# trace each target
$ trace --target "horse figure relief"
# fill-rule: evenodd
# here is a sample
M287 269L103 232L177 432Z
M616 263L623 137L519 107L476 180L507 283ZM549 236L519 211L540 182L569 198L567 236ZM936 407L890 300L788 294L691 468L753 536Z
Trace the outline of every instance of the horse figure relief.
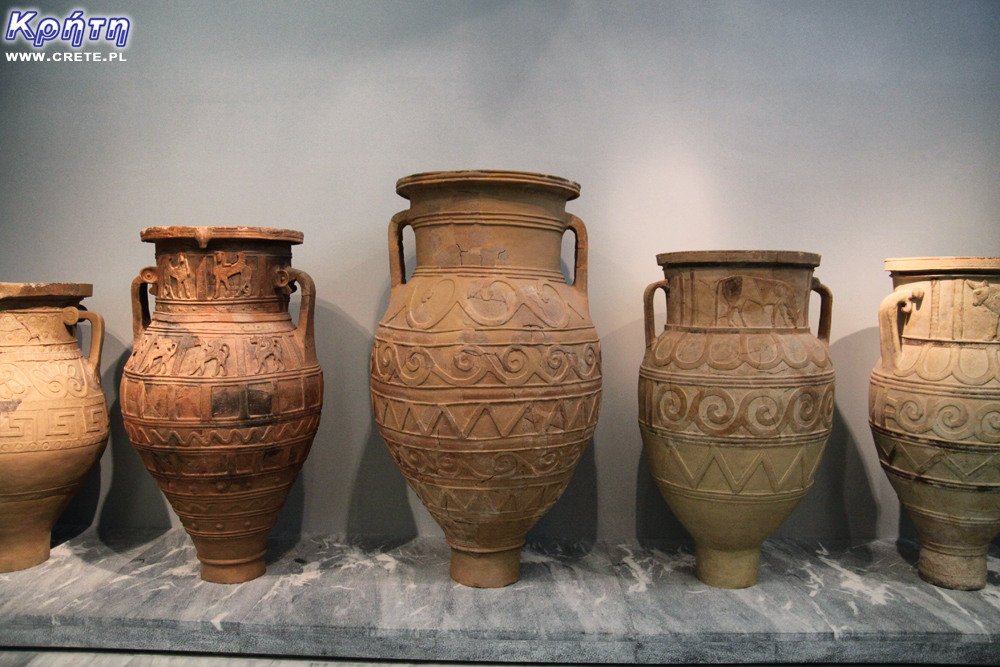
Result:
M155 340L146 356L142 366L139 372L154 375L166 375L169 371L170 362L173 358L177 350L177 342L166 338L159 338Z
M792 287L783 281L773 279L738 275L725 277L717 283L717 305L724 305L726 309L725 320L729 327L769 326L797 327L799 310ZM759 315L754 316L752 311L758 311ZM761 322L761 315L766 320Z
M266 372L282 372L285 368L280 339L261 336L254 336L249 339L250 356L255 363L254 375Z
M227 262L228 253L217 250L214 254L215 298L248 296L251 290L252 268L247 264L245 252L236 252L236 260L232 262ZM238 280L232 280L238 276Z
M214 365L213 372L209 374L209 377L227 376L227 364L230 353L230 347L220 339L209 342L201 341L191 350L193 360L188 375L204 377L210 368Z

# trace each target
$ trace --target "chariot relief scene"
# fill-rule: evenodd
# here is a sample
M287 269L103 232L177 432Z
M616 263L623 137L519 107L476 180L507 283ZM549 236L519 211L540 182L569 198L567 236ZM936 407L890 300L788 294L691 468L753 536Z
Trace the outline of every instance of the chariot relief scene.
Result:
M742 274L736 269L731 275L700 275L678 274L671 276L668 313L670 323L685 326L706 326L730 328L796 328L809 326L805 320L806 302L809 286L795 276L764 277Z

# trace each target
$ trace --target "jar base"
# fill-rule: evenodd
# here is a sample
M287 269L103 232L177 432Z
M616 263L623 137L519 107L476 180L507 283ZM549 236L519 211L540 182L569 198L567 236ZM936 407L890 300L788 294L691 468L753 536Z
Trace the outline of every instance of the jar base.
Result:
M209 561L202 560L200 575L202 579L210 583L227 584L235 584L247 582L262 576L266 571L263 553L250 560L226 561Z
M0 573L14 572L30 568L45 562L50 558L50 550L51 534L47 531L33 531L29 534L9 535L0 535Z
M979 590L985 587L987 576L986 554L978 555L960 555L946 554L921 546L918 564L918 572L921 578L934 585L949 589L970 591Z
M450 572L451 578L462 585L478 588L501 588L517 582L520 577L520 548L496 552L472 552L451 548Z
M730 589L739 589L753 586L757 583L760 555L760 547L749 549L733 551L725 551L696 545L696 574L699 580L708 585L719 588Z

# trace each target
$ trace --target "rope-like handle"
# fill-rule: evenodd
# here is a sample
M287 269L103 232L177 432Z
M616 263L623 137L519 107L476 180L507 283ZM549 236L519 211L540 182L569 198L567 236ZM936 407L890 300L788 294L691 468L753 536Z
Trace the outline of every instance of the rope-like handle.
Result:
M899 314L910 314L914 307L924 296L924 290L918 287L909 291L899 290L886 297L880 306L879 315L879 323L882 363L889 370L895 370L897 363L897 359L902 350L901 331L899 327Z
M657 289L663 289L665 296L669 297L669 280L665 279L650 284L645 290L643 298L645 333L645 341L647 349L651 347L656 339L653 305L653 299Z
M567 229L573 230L576 238L574 269L574 279L573 286L584 294L588 292L588 249L589 247L586 226L580 218L574 215L569 215L567 223Z

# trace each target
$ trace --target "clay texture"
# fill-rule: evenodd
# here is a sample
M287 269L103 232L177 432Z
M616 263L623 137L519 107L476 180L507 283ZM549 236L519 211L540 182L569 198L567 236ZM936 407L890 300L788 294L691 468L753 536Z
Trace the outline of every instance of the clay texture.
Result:
M644 294L646 349L639 378L639 421L649 468L667 504L696 541L697 576L706 584L724 588L742 588L756 584L761 544L788 516L810 488L832 425L834 405L834 372L828 350L832 295L812 274L821 259L812 253L748 251L740 252L682 252L657 255L666 279L649 285ZM657 338L653 320L653 297L659 288L667 293L667 321L663 332ZM810 334L808 310L811 289L822 295L819 338Z
M30 283L0 283L0 572L10 572L38 565L49 558L52 527L104 452L109 435L107 409L100 381L100 361L104 335L104 322L100 315L84 310L80 301L93 293L91 284ZM84 359L77 341L77 323L87 319L93 326L89 356Z
M882 466L904 506L917 525L921 547L918 568L921 578L948 589L975 590L985 587L987 572L986 555L991 541L1000 531L1000 257L930 257L885 260L896 290L882 302L879 313L881 357L872 374L870 388L870 424Z
M157 481L196 546L203 579L218 583L239 583L264 574L266 539L308 454L319 422L323 395L323 375L315 355L314 326L315 286L307 274L291 267L291 246L302 242L301 232L251 227L156 227L143 230L141 240L156 243L156 266L144 269L132 285L135 344L122 378L121 401L125 427L144 464ZM294 281L302 288L302 305L297 327L287 311ZM156 297L155 312L149 314L146 286Z
M600 342L589 315L587 293L587 235L582 221L565 212L565 202L579 196L579 185L565 179L521 172L464 171L419 174L399 180L396 192L411 200L411 208L394 216L389 228L391 298L377 331L371 361L371 396L380 433L408 482L443 529L452 548L451 575L457 582L476 587L499 587L518 581L520 550L527 532L560 497L597 424L601 391ZM568 228L576 233L575 283L568 285L560 270L561 240ZM416 236L416 267L411 279L405 280L400 233L409 224Z

